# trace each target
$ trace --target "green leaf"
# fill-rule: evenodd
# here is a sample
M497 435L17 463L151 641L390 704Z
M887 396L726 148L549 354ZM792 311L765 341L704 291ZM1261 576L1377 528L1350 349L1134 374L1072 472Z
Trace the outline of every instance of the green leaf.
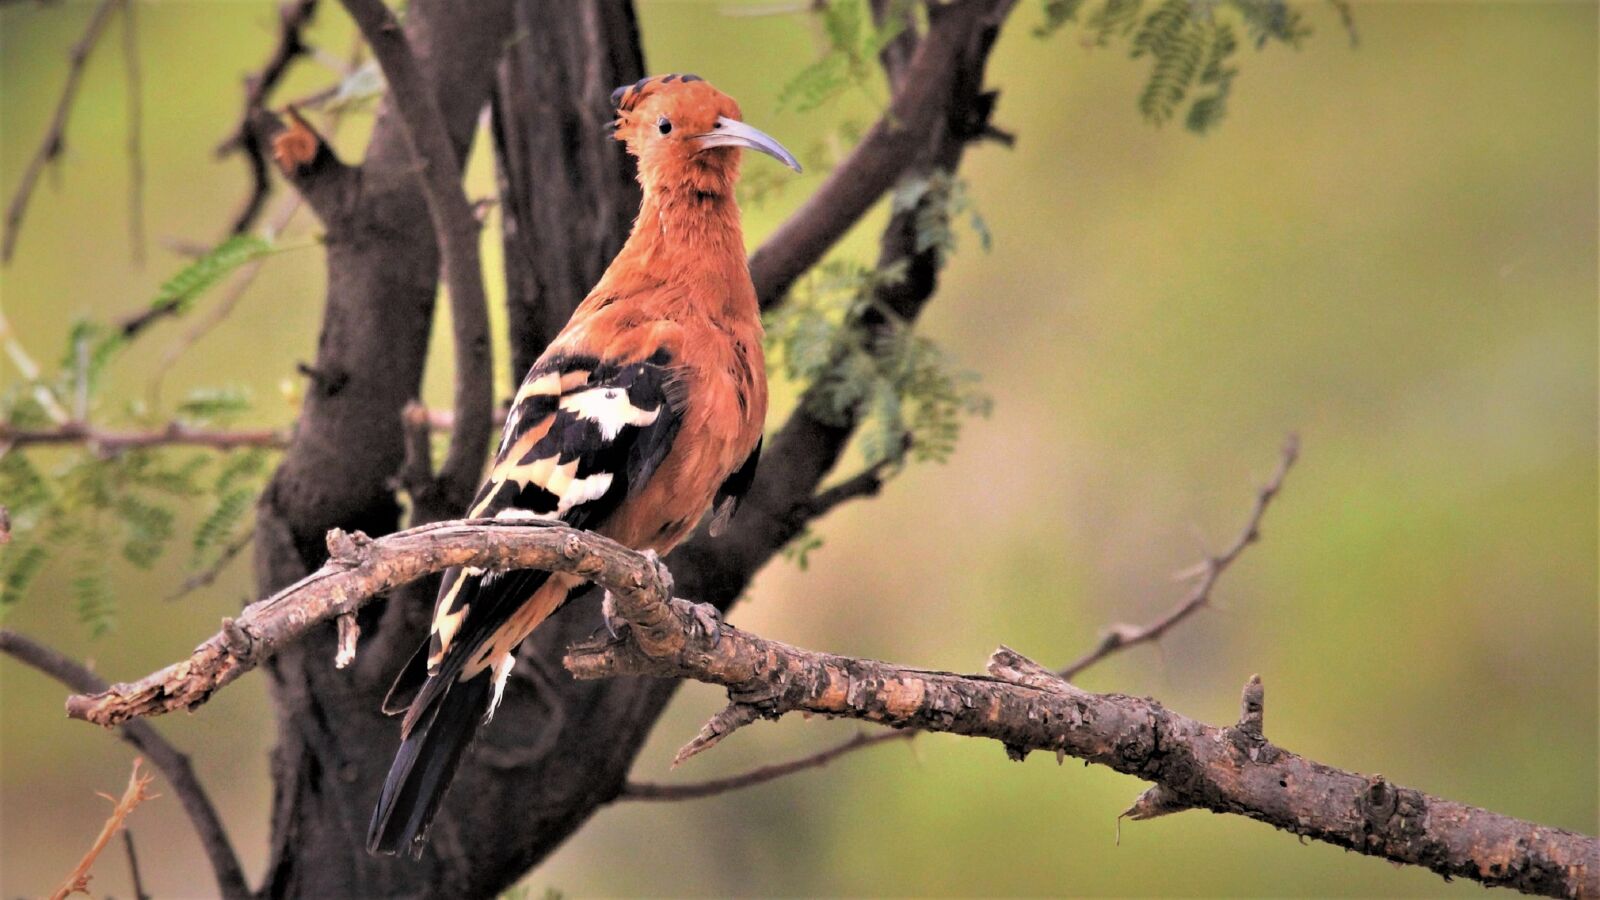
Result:
M20 600L51 554L47 547L37 542L26 542L14 536L12 543L0 550L0 617Z
M272 244L260 237L248 234L231 236L178 272L162 285L149 305L153 309L169 309L180 314L186 312L199 297L229 274L241 266L272 251Z
M251 396L247 389L237 386L227 386L219 388L198 388L190 391L175 409L175 413L181 418L193 421L208 421L225 420L251 409Z
M101 637L115 627L117 610L109 589L102 563L90 560L84 560L79 563L79 572L70 580L70 588L80 623L88 627L92 638Z

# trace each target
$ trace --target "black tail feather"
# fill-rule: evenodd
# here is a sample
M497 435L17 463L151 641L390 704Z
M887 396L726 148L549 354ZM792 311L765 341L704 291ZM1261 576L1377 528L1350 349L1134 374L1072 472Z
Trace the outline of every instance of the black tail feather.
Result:
M488 708L491 696L492 672L487 670L469 681L456 683L432 697L406 733L386 779L368 831L368 850L373 853L397 854L406 850L419 857L430 825L463 755Z

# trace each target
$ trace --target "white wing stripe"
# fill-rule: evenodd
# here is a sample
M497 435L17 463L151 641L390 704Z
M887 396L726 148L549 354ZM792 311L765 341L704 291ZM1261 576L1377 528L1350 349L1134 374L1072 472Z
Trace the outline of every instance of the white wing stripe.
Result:
M600 387L576 392L563 396L559 402L560 408L578 417L595 422L599 427L603 440L612 441L623 427L631 425L641 427L651 424L657 419L660 410L642 410L632 404L626 391L618 388L606 388Z

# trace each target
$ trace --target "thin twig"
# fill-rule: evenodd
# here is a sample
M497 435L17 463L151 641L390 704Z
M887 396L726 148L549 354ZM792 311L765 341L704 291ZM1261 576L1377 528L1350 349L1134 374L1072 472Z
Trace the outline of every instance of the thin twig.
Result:
M25 170L6 212L3 238L0 242L0 263L9 263L13 256L18 236L32 195L45 166L59 158L66 146L65 136L67 123L88 59L116 7L124 0L101 0L81 36L70 51L67 77L44 138Z
M295 60L307 52L302 35L315 10L318 0L287 0L278 9L279 23L278 40L265 63L245 80L245 98L239 121L232 132L215 149L218 159L242 150L252 186L227 230L230 235L243 234L251 229L264 208L272 187L266 160L266 149L252 123L254 117L265 105L267 98L284 77Z
M163 427L139 431L120 431L104 429L79 421L70 421L56 427L35 429L17 428L0 422L0 443L14 446L76 444L85 444L96 452L109 455L133 449L161 446L199 446L222 450L249 447L280 449L287 445L287 434L274 429L229 430L194 428L174 421Z
M168 781L197 832L212 868L221 895L232 900L251 896L243 872L219 815L191 766L188 757L171 744L149 722L133 721L120 726L121 737L150 760ZM0 652L10 656L78 692L104 691L106 683L86 667L49 647L12 630L0 628Z
M859 731L849 740L820 752L782 763L758 767L734 776L684 784L668 784L627 781L616 800L659 801L673 801L698 799L758 785L799 772L821 767L839 757L852 752L892 741L906 741L914 738L920 733L915 731L883 731L872 735Z
M136 900L152 900L151 896L144 887L140 868L131 829L124 828L122 832L130 871L130 875Z
M113 809L94 842L72 871L51 896L51 900L63 900L71 894L80 893L89 894L88 885L91 878L90 870L97 859L123 824L127 816L144 801L154 797L148 791L153 776L140 774L141 759L135 757L127 786L120 800L105 794L99 795L113 802Z
M209 586L214 583L231 562L250 546L254 538L255 528L248 528L234 541L225 547L223 551L212 564L205 569L188 577L173 593L165 598L169 601L176 601L196 590Z
M1139 644L1158 640L1172 628L1208 603L1213 589L1222 575L1248 547L1260 538L1260 526L1268 507L1279 492L1289 471L1297 460L1300 448L1298 437L1292 434L1285 440L1278 468L1266 485L1259 489L1252 511L1244 528L1232 545L1219 555L1210 556L1197 567L1198 580L1189 594L1179 603L1158 619L1144 626L1116 625L1106 630L1095 647L1058 672L1061 678L1070 680L1098 661L1114 653Z
M907 434L903 439L897 452L874 463L857 473L816 494L800 511L806 520L819 518L838 506L853 499L875 496L881 491L891 471L896 470L903 464L912 446L911 436Z
M128 223L131 257L135 265L142 266L145 260L145 216L144 203L145 171L142 132L143 126L142 103L142 76L138 40L135 0L122 0L122 48L124 64L127 111L127 149L129 165L129 219Z

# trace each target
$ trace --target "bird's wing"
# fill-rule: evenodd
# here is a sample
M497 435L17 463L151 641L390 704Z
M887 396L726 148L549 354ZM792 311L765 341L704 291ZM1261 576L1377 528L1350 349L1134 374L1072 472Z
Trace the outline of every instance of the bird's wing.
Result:
M754 481L764 438L761 438L739 469L729 476L719 488L713 503L714 514L709 529L710 534L714 537L722 534L738 509L740 503Z
M662 351L645 360L622 364L582 355L567 355L545 360L528 373L513 402L496 458L468 514L474 518L538 518L593 529L645 484L669 451L680 426L684 406L681 386L674 377L669 355ZM436 605L426 659L426 681L410 708L424 708L431 692L444 691L454 680L470 678L495 662L488 654L502 628L516 627L510 619L549 578L546 572L526 569L496 574L454 567L445 573ZM398 680L385 709L401 706L408 691ZM420 681L415 672L401 675L401 681Z

